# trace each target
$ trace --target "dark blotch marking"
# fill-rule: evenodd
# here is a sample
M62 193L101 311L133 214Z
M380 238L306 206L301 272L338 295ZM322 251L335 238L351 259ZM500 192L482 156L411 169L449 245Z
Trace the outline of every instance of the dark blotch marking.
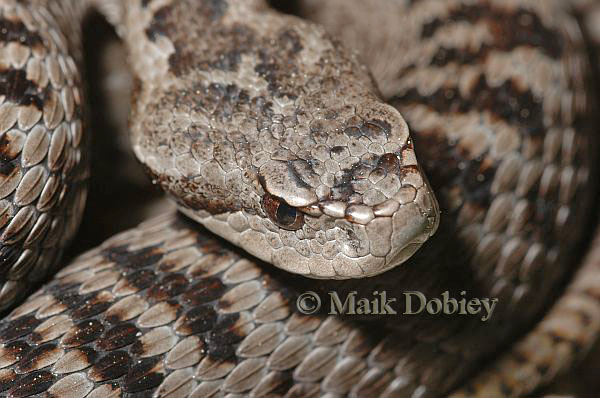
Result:
M103 351L110 351L130 345L137 341L136 334L141 331L134 325L130 323L123 324L120 324L110 329L103 334L101 338L97 341L96 346L99 349Z
M140 268L152 266L161 260L164 254L160 249L160 243L154 246L133 251L128 250L127 246L111 247L102 252L106 259L126 268Z
M388 136L391 129L391 125L385 121L379 120L370 120L360 125L360 130L363 135L369 138L380 141L386 140Z
M44 344L44 345L37 347L32 350L26 355L16 364L15 368L18 373L23 373L30 372L36 368L38 362L51 352L57 348L57 344Z
M345 170L340 178L336 177L335 180L335 186L331 190L331 199L339 201L347 201L354 191L352 184L354 177L353 169Z
M0 159L0 175L7 177L11 176L14 172L16 172L17 165L15 161L4 161Z
M253 97L250 101L251 108L256 115L264 116L267 119L261 119L266 121L266 126L262 128L267 128L267 126L270 126L270 120L274 113L272 109L273 105L273 102L262 96L256 96L258 97Z
M66 290L62 293L56 294L54 296L57 302L63 305L70 310L75 310L81 307L88 300L92 299L94 296L93 294L79 295L77 291L74 290L75 286L71 285L72 286L66 286Z
M188 286L189 282L185 276L177 274L171 274L164 277L157 283L152 286L148 291L148 297L156 301L163 301L180 294L184 292Z
M12 21L4 18L0 18L0 42L18 42L27 46L34 46L42 44L43 42L41 38L38 34L27 29L27 28L21 21Z
M158 278L155 272L151 270L138 270L140 271L135 271L126 275L125 278L129 286L133 287L137 291L145 289L153 285Z
M262 62L255 67L255 72L266 81L268 90L276 97L287 97L291 99L296 99L297 95L293 88L288 82L293 81L292 76L298 72L296 66L297 65L296 58L303 48L301 38L295 30L288 28L278 32L275 44L263 43L258 55ZM266 50L271 49L271 51Z
M18 362L28 354L31 350L30 345L23 341L15 341L4 345L5 354L4 352L3 359L5 361L13 362Z
M346 121L344 133L353 138L359 138L363 136L377 140L386 140L391 130L391 125L386 121L375 119L364 121L355 117L351 117Z
M157 364L163 359L159 357L160 358L151 358L143 359L132 367L122 381L123 390L128 393L133 393L152 389L158 386L164 378L164 376L156 371Z
M99 314L107 310L113 303L110 301L99 300L97 296L85 301L82 306L76 309L71 313L71 317L75 320L79 320L89 318Z
M420 94L416 88L412 88L402 95L393 98L390 103L400 109L405 104L423 104L442 114L450 114L455 113L460 114L472 111L487 111L504 121L521 129L527 136L542 137L545 132L543 117L543 101L539 98L535 97L529 89L522 90L511 80L507 80L499 86L490 86L485 76L481 75L471 91L472 97L463 97L457 87L443 87L430 95L424 96Z
M280 33L279 38L279 44L290 54L295 54L300 52L303 48L302 41L297 32L291 28Z
M212 277L205 278L189 287L189 288L183 296L183 303L195 306L206 304L212 301L220 299L226 291L226 288L220 279Z
M280 63L275 59L271 59L264 57L261 63L255 67L255 72L266 81L268 90L276 97L284 97L286 96L291 99L296 99L297 95L292 92L284 92L282 89L283 86L281 82L288 79L287 72L280 67Z
M96 359L98 356L98 352L91 347L89 346L84 346L78 348L72 351L80 353L81 355L85 357L85 361L86 363L91 365L91 364L95 363Z
M34 105L37 109L42 110L46 97L46 90L40 89L36 83L27 79L26 71L21 69L11 69L0 70L0 95L6 96L8 100L23 106Z
M28 315L9 322L7 324L0 333L0 343L6 343L16 339L27 335L42 322L33 315Z
M350 137L355 138L360 138L362 135L362 133L359 127L354 126L350 126L345 128L344 133Z
M74 326L78 331L68 338L63 339L62 344L66 347L75 347L95 341L104 331L104 326L99 320L94 319L90 320L87 320L79 323Z
M186 312L183 317L181 323L177 326L176 331L184 335L190 335L202 333L212 330L215 326L217 319L217 314L212 306L205 305L201 306L195 307Z
M217 241L211 238L207 238L206 236L201 234L197 234L196 239L196 243L197 247L204 255L212 254L216 255L220 258L221 257L231 258L232 253L227 251L223 246L222 242ZM196 276L199 274L191 273L191 276Z
M519 9L513 11L492 6L488 4L464 5L454 9L442 19L435 19L424 25L421 34L424 39L431 38L441 27L460 22L467 22L473 24L483 20L488 24L494 38L494 43L490 46L485 45L475 53L456 52L448 51L436 61L439 65L443 65L451 61L466 62L471 62L475 59L485 56L490 50L495 49L509 51L519 46L530 46L539 48L549 56L556 59L560 57L564 48L564 41L562 36L559 32L545 26L538 15L527 10Z
M455 146L448 143L443 132L435 130L425 131L412 131L415 144L415 149L435 192L442 192L451 187L461 188L461 196L467 202L471 202L482 208L487 208L491 203L491 184L496 171L495 166L486 163L481 159L470 159ZM448 212L458 210L451 208L451 204L446 201L448 195L437 195L443 211ZM462 163L463 167L458 167Z
M50 284L46 287L47 292L52 294L59 302L62 297L72 296L70 297L76 296L76 293L73 292L74 289L78 289L80 285L79 283L69 282L58 282Z
M15 146L11 145L12 143L8 134L3 134L0 138L0 162L4 163L5 162L9 162L13 160L18 156L20 152L14 152Z
M291 398L290 391L291 388L299 385L295 383L293 377L292 372L272 372L269 376L270 393L276 396L284 396L287 398ZM307 391L303 396L310 396L311 393ZM379 390L383 393L382 389Z
M204 70L217 69L228 71L236 71L241 59L242 54L247 53L253 47L254 37L254 32L247 26L239 24L234 24L226 30L219 29L216 33L222 36L221 40L227 39L226 45L222 51L216 52L208 58L196 63L197 67ZM190 54L184 55L177 57L178 52L169 57L170 66L175 67L185 65L186 61Z
M346 147L342 146L335 146L331 148L330 152L333 154L337 155L341 155L343 154Z
M11 369L8 369L8 371L0 372L0 392L3 392L7 390L13 386L15 381L17 377L16 373Z
M202 107L209 109L215 109L226 119L230 118L234 113L244 112L244 110L249 103L250 99L247 91L234 84L230 84L226 85L218 83L212 83L205 89L200 89L207 92L203 95L193 95L185 100L190 100ZM202 145L202 142L197 143Z
M227 13L228 3L223 0L207 0L193 3L191 8L174 4L165 6L156 12L153 19L145 33L150 40L155 41L159 35L167 36L174 43L175 51L169 58L169 63L171 71L178 76L182 76L192 68L208 70L214 68L230 71L235 71L241 59L242 54L252 48L253 32L246 26L239 24L224 25L216 23ZM217 42L212 47L195 51L189 42L195 39L199 41L205 37L214 37ZM178 31L183 22L194 27L182 34Z
M91 380L98 382L116 379L127 373L131 365L132 360L127 352L121 350L111 352L99 359L89 372L88 375Z
M391 153L387 153L381 156L373 154L368 154L362 157L361 160L347 169L343 170L342 177L335 177L335 184L331 191L331 200L347 201L354 192L353 181L361 180L369 177L372 172L381 173L384 177L388 173L398 173L400 170L400 161L397 154ZM348 127L353 129L358 127Z
M8 392L8 396L15 398L21 398L44 392L54 383L55 379L51 372L43 370L45 371L38 371L24 375L16 380L13 387Z
M239 334L236 325L239 319L239 314L225 314L217 323L212 331L208 335L205 341L207 345L207 351L210 358L214 360L224 360L233 356L235 352L234 344L238 343L246 336Z

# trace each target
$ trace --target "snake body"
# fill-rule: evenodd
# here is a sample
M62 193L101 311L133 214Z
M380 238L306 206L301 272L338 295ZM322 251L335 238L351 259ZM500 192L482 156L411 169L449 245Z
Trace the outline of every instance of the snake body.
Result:
M83 208L88 171L82 107L80 25L91 7L103 12L125 42L135 82L130 127L134 152L152 179L176 201L182 214L169 214L111 238L62 269L55 278L0 321L0 395L14 397L35 396L294 397L517 397L530 392L572 364L593 342L600 327L598 241L584 260L577 255L588 235L598 171L591 71L586 48L596 36L583 30L574 8L595 10L595 2L475 1L306 2L301 12L324 27L270 9L263 1L136 0L132 1L0 0L0 122L2 166L0 182L2 284L0 303L8 308L34 283L55 268L62 251L75 232ZM467 297L497 297L499 307L488 323L472 317L418 315L358 318L297 313L295 297L308 289L319 293L356 291L366 297L379 290L398 295L415 289L430 297L466 291ZM554 292L570 281L560 298Z

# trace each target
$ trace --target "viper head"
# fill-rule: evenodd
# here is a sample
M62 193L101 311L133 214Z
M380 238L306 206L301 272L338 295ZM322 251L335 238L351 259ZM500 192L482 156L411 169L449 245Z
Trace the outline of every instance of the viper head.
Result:
M385 271L406 261L437 229L439 214L437 201L416 159L406 125L396 110L384 104L373 102L362 108L362 114L356 114L331 123L325 120L316 121L304 139L315 144L294 159L266 161L258 170L258 177L262 188L260 216L265 226L265 233L252 233L239 244L254 254L284 269L318 278L353 278L371 276Z
M358 278L377 274L405 262L435 230L438 222L437 202L417 162L406 123L396 109L382 102L371 76L355 57L330 38L322 29L296 19L264 11L256 25L265 27L259 31L246 27L249 14L231 7L218 23L197 24L198 34L213 37L212 41L190 40L165 30L163 39L174 41L161 47L168 70L152 85L142 81L134 106L132 133L135 152L153 177L181 206L181 210L211 230L256 256L285 270L317 278ZM245 32L243 47L239 48L241 31Z
M183 211L213 231L254 255L285 270L316 278L342 279L367 277L381 273L406 261L437 229L439 214L437 201L417 161L406 124L396 109L376 101L364 101L358 107L331 106L329 117L310 121L303 130L306 134L291 134L287 137L277 136L276 122L262 133L253 129L242 136L258 138L251 146L261 147L257 156L242 169L237 161L229 173L214 159L201 168L203 176L197 178L198 183L188 196L191 200L183 200ZM251 157L251 151L237 152ZM196 194L203 189L202 198ZM210 193L214 199L205 199Z

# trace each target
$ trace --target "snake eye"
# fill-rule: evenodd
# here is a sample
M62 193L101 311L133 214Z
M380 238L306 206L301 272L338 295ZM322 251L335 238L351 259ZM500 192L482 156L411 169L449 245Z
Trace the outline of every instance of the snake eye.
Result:
M299 230L304 224L304 214L287 204L282 200L269 194L265 194L262 199L262 205L270 220L281 228L289 230Z

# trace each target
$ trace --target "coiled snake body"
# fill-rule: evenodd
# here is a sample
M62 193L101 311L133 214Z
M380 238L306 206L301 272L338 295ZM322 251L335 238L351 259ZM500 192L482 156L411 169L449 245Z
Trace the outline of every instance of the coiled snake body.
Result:
M74 234L84 205L87 173L86 137L82 121L80 24L91 6L104 12L125 42L135 83L130 127L134 151L152 179L176 201L183 215L169 214L118 235L75 260L6 317L0 324L0 396L313 397L515 397L527 394L568 367L592 344L600 326L598 242L584 260L578 256L589 230L598 171L591 76L586 47L593 41L574 15L594 17L595 2L478 1L306 2L301 11L330 30L269 9L262 1L134 0L130 1L0 0L0 177L1 305L9 307L33 284L55 268L63 248ZM498 298L498 309L486 323L476 317L425 315L358 318L297 313L295 297L307 289L319 293L356 291L365 298L383 290L393 297L415 289L432 298L446 291L455 296ZM218 240L189 220L194 219L232 244ZM360 51L359 57L346 50L341 42ZM569 282L559 299L555 292Z

